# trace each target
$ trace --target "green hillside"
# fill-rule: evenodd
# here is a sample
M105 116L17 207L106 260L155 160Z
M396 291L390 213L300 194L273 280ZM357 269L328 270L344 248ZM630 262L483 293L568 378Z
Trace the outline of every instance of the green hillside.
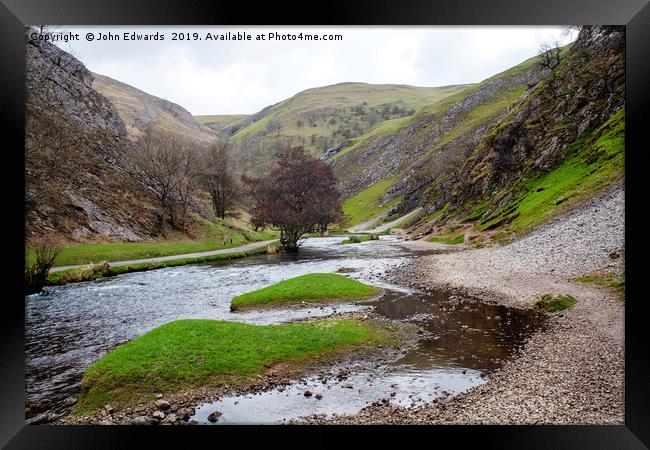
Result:
M261 172L270 166L276 152L290 145L301 145L316 154L321 154L330 148L342 144L363 134L372 128L386 121L411 116L421 108L463 90L468 85L459 85L439 87L420 87L405 85L354 83L343 83L335 85L309 89L263 110L252 117L252 123L247 123L250 119L239 123L241 127L232 135L231 140L237 149L235 158L245 171Z

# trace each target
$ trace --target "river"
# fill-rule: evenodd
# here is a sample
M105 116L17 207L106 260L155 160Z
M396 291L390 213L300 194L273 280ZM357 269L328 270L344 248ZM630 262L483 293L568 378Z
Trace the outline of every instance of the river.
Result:
M340 244L345 237L314 238L304 239L299 254L257 255L234 261L173 267L129 274L93 281L46 288L41 293L26 296L26 419L28 423L46 422L67 411L65 399L78 396L81 378L86 367L114 347L133 339L160 325L177 319L192 318L229 320L258 324L270 324L372 308L382 316L418 323L432 335L398 360L369 369L365 366L352 367L346 380L313 376L304 378L289 386L255 394L237 394L198 407L195 420L208 424L207 416L216 409L223 413L217 423L279 423L310 414L349 414L374 401L389 397L391 403L409 405L431 400L434 396L455 394L485 381L487 373L501 366L516 348L521 346L540 323L530 312L483 304L444 293L426 294L385 281L384 274L417 256L395 245L396 237L383 235L380 240L348 245ZM312 272L335 272L342 267L354 269L348 276L386 289L386 295L372 305L339 304L328 307L311 307L240 313L229 312L232 297L285 279ZM308 389L323 396L320 400L302 395Z

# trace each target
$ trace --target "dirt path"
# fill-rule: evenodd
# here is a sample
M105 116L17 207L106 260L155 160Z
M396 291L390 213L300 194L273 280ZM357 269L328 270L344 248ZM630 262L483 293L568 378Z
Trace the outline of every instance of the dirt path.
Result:
M624 271L624 188L620 185L507 246L423 256L393 275L396 280L421 288L443 287L467 293L485 300L522 308L530 308L541 294L569 294L579 300L573 308L550 315L546 329L533 336L521 351L486 383L450 399L440 399L419 408L400 408L389 406L371 406L352 416L338 417L323 422L330 423L413 423L506 424L568 423L577 424L624 424L624 304L612 292L590 285L571 281L575 276L604 268L618 272ZM311 423L324 421L308 419Z
M421 210L422 208L420 207L390 222L385 223L373 229L368 231L372 233L380 233L385 231L396 226L405 220L411 217Z
M376 227L373 229L368 229L372 226L375 226L378 222L386 216L389 210L383 212L369 220L354 226L348 228L348 231L353 232L362 232L379 233L387 230L395 226L401 222L412 216L422 209L420 207L390 222L385 223Z
M110 266L115 267L119 266L132 265L144 263L148 263L163 262L189 258L197 258L222 254L238 253L239 252L249 251L264 247L277 240L266 240L253 242L241 246L209 251L183 254L149 258L109 262ZM69 265L65 266L61 266L53 267L49 272L54 272L71 269L87 267L87 265Z

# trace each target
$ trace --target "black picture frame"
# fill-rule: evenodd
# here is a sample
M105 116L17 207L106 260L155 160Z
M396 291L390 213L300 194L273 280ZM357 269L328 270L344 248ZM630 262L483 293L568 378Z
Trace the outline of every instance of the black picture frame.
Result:
M644 298L641 294L642 266L643 247L630 240L641 235L640 220L633 220L634 214L642 214L645 201L641 159L648 116L648 82L650 74L647 45L650 41L650 4L644 0L609 1L605 0L550 0L539 2L510 0L445 2L417 1L338 1L314 3L260 3L166 0L153 1L137 0L86 1L80 0L37 1L33 0L2 0L0 7L1 63L2 120L7 130L3 135L4 199L10 207L5 216L6 233L4 247L10 251L5 260L9 262L4 272L6 287L2 305L0 384L3 392L0 426L0 443L7 448L123 448L135 443L136 438L145 438L148 446L185 446L190 438L220 439L215 444L223 444L223 433L247 443L253 437L263 436L267 443L282 441L283 445L339 444L350 434L359 434L368 446L392 438L402 443L415 443L414 436L425 438L429 445L474 445L483 448L571 449L586 448L646 448L650 443L650 394L649 351L646 345ZM299 427L219 427L218 433L214 427L149 427L24 425L24 311L21 261L24 256L23 241L18 238L24 231L24 159L24 26L37 23L75 25L223 25L227 24L380 25L536 25L597 24L626 25L626 145L629 150L626 156L626 241L634 243L626 247L626 273L625 426L503 426Z

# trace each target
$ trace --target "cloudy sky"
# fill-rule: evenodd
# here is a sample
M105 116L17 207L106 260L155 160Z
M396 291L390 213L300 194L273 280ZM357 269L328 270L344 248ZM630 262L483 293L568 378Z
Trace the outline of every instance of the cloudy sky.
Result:
M93 71L119 80L149 93L182 105L194 115L252 113L306 89L343 82L392 83L422 86L435 86L478 82L535 55L541 42L557 40L561 45L575 39L575 34L563 37L560 27L309 27L302 26L284 27L79 27L65 26L65 30L80 34L81 41L57 43L63 49L71 52ZM272 33L299 35L304 34L339 34L344 37L340 41L256 40L256 36ZM246 32L252 35L252 41L206 40L207 33L218 35L227 33ZM146 34L160 33L165 36L164 41L124 41L123 32ZM172 40L172 32L197 33L201 40ZM101 41L96 38L100 32L118 34L120 41ZM93 33L94 41L86 41L87 33Z

